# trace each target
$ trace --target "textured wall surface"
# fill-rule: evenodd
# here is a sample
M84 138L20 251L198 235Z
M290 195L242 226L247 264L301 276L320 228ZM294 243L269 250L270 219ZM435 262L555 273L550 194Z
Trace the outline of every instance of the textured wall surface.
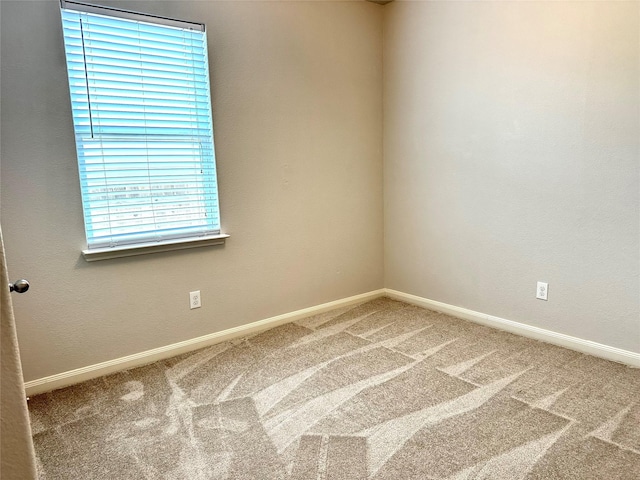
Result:
M181 341L378 288L386 287L636 352L640 351L640 122L638 2L394 2L384 7L365 2L112 1L120 7L207 23L223 230L232 235L226 246L89 263L83 261L84 235L58 1L0 1L1 58L1 211L10 276L28 278L34 287L28 294L13 299L26 381ZM550 283L549 302L533 298L537 279ZM190 312L187 292L201 289L204 307Z
M58 1L1 1L1 157L2 221L10 275L30 279L33 289L13 301L26 381L181 341L383 287L382 206L382 7L366 2L291 2L117 1L118 7L206 23L208 32L214 121L223 231L232 235L225 246L89 263L80 256L85 242ZM202 290L203 308L188 310L188 291Z
M639 353L640 349L640 240L639 73L639 2L394 2L385 7L384 38L385 287ZM537 280L549 282L549 302L534 299Z

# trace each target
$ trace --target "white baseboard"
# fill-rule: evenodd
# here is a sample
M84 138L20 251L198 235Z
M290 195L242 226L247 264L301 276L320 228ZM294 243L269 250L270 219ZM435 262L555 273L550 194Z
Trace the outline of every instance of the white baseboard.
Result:
M158 348L65 372L31 381L25 382L26 395L30 396L50 391L116 372L144 365L218 343L247 335L283 324L338 308L361 302L365 302L384 295L384 288L366 293L272 317L244 325Z
M505 319L413 295L390 289L381 289L272 317L237 327L131 355L26 382L25 387L27 397L103 376L112 373L140 366L253 333L334 309L374 299L381 296L385 296L488 326L596 356L640 368L640 354Z
M436 301L390 289L384 289L384 294L388 297L478 323L491 327L503 330L526 337L531 338L574 350L635 367L640 367L640 354L594 342L517 322Z

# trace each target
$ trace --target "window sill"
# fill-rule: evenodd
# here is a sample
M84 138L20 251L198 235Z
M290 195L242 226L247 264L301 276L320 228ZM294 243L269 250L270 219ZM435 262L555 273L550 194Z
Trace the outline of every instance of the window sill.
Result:
M94 261L125 257L161 252L225 244L225 240L231 235L223 234L161 242L146 243L141 244L83 250L82 253L86 261L90 262Z

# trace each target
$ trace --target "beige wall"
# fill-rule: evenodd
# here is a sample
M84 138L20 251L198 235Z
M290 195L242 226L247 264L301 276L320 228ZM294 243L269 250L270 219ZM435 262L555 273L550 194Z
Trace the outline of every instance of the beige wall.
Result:
M639 2L434 2L395 2L385 7L384 30L384 117L385 287L636 352L640 352L640 240L639 71ZM549 302L535 300L535 287L538 280L549 282Z
M12 2L1 0L1 213L11 277L31 279L33 290L14 299L25 378L31 380L208 334L294 310L381 288L386 287L636 352L640 351L639 19L638 2L395 2L383 7L364 2L318 2L118 1L119 7L205 22L208 26L223 229L232 235L226 246L90 263L81 258L84 236L57 0ZM535 281L550 282L549 302L534 300ZM201 289L204 308L188 310L188 291Z
M58 1L1 1L1 212L10 276L26 278L33 284L28 294L13 298L25 376L27 381L166 345L382 287L382 49L382 7L365 2L295 2L117 1L119 7L207 23L210 48L215 132L223 230L231 235L226 246L88 263L79 254L85 244ZM198 289L202 292L203 308L188 310L188 291Z

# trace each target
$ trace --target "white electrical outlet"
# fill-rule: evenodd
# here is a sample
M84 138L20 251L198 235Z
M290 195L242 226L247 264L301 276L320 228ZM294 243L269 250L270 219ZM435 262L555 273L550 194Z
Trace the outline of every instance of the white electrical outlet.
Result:
M201 295L199 290L197 291L190 292L190 309L200 308L201 306Z
M536 298L539 299L547 301L548 299L548 283L538 281L537 283Z

